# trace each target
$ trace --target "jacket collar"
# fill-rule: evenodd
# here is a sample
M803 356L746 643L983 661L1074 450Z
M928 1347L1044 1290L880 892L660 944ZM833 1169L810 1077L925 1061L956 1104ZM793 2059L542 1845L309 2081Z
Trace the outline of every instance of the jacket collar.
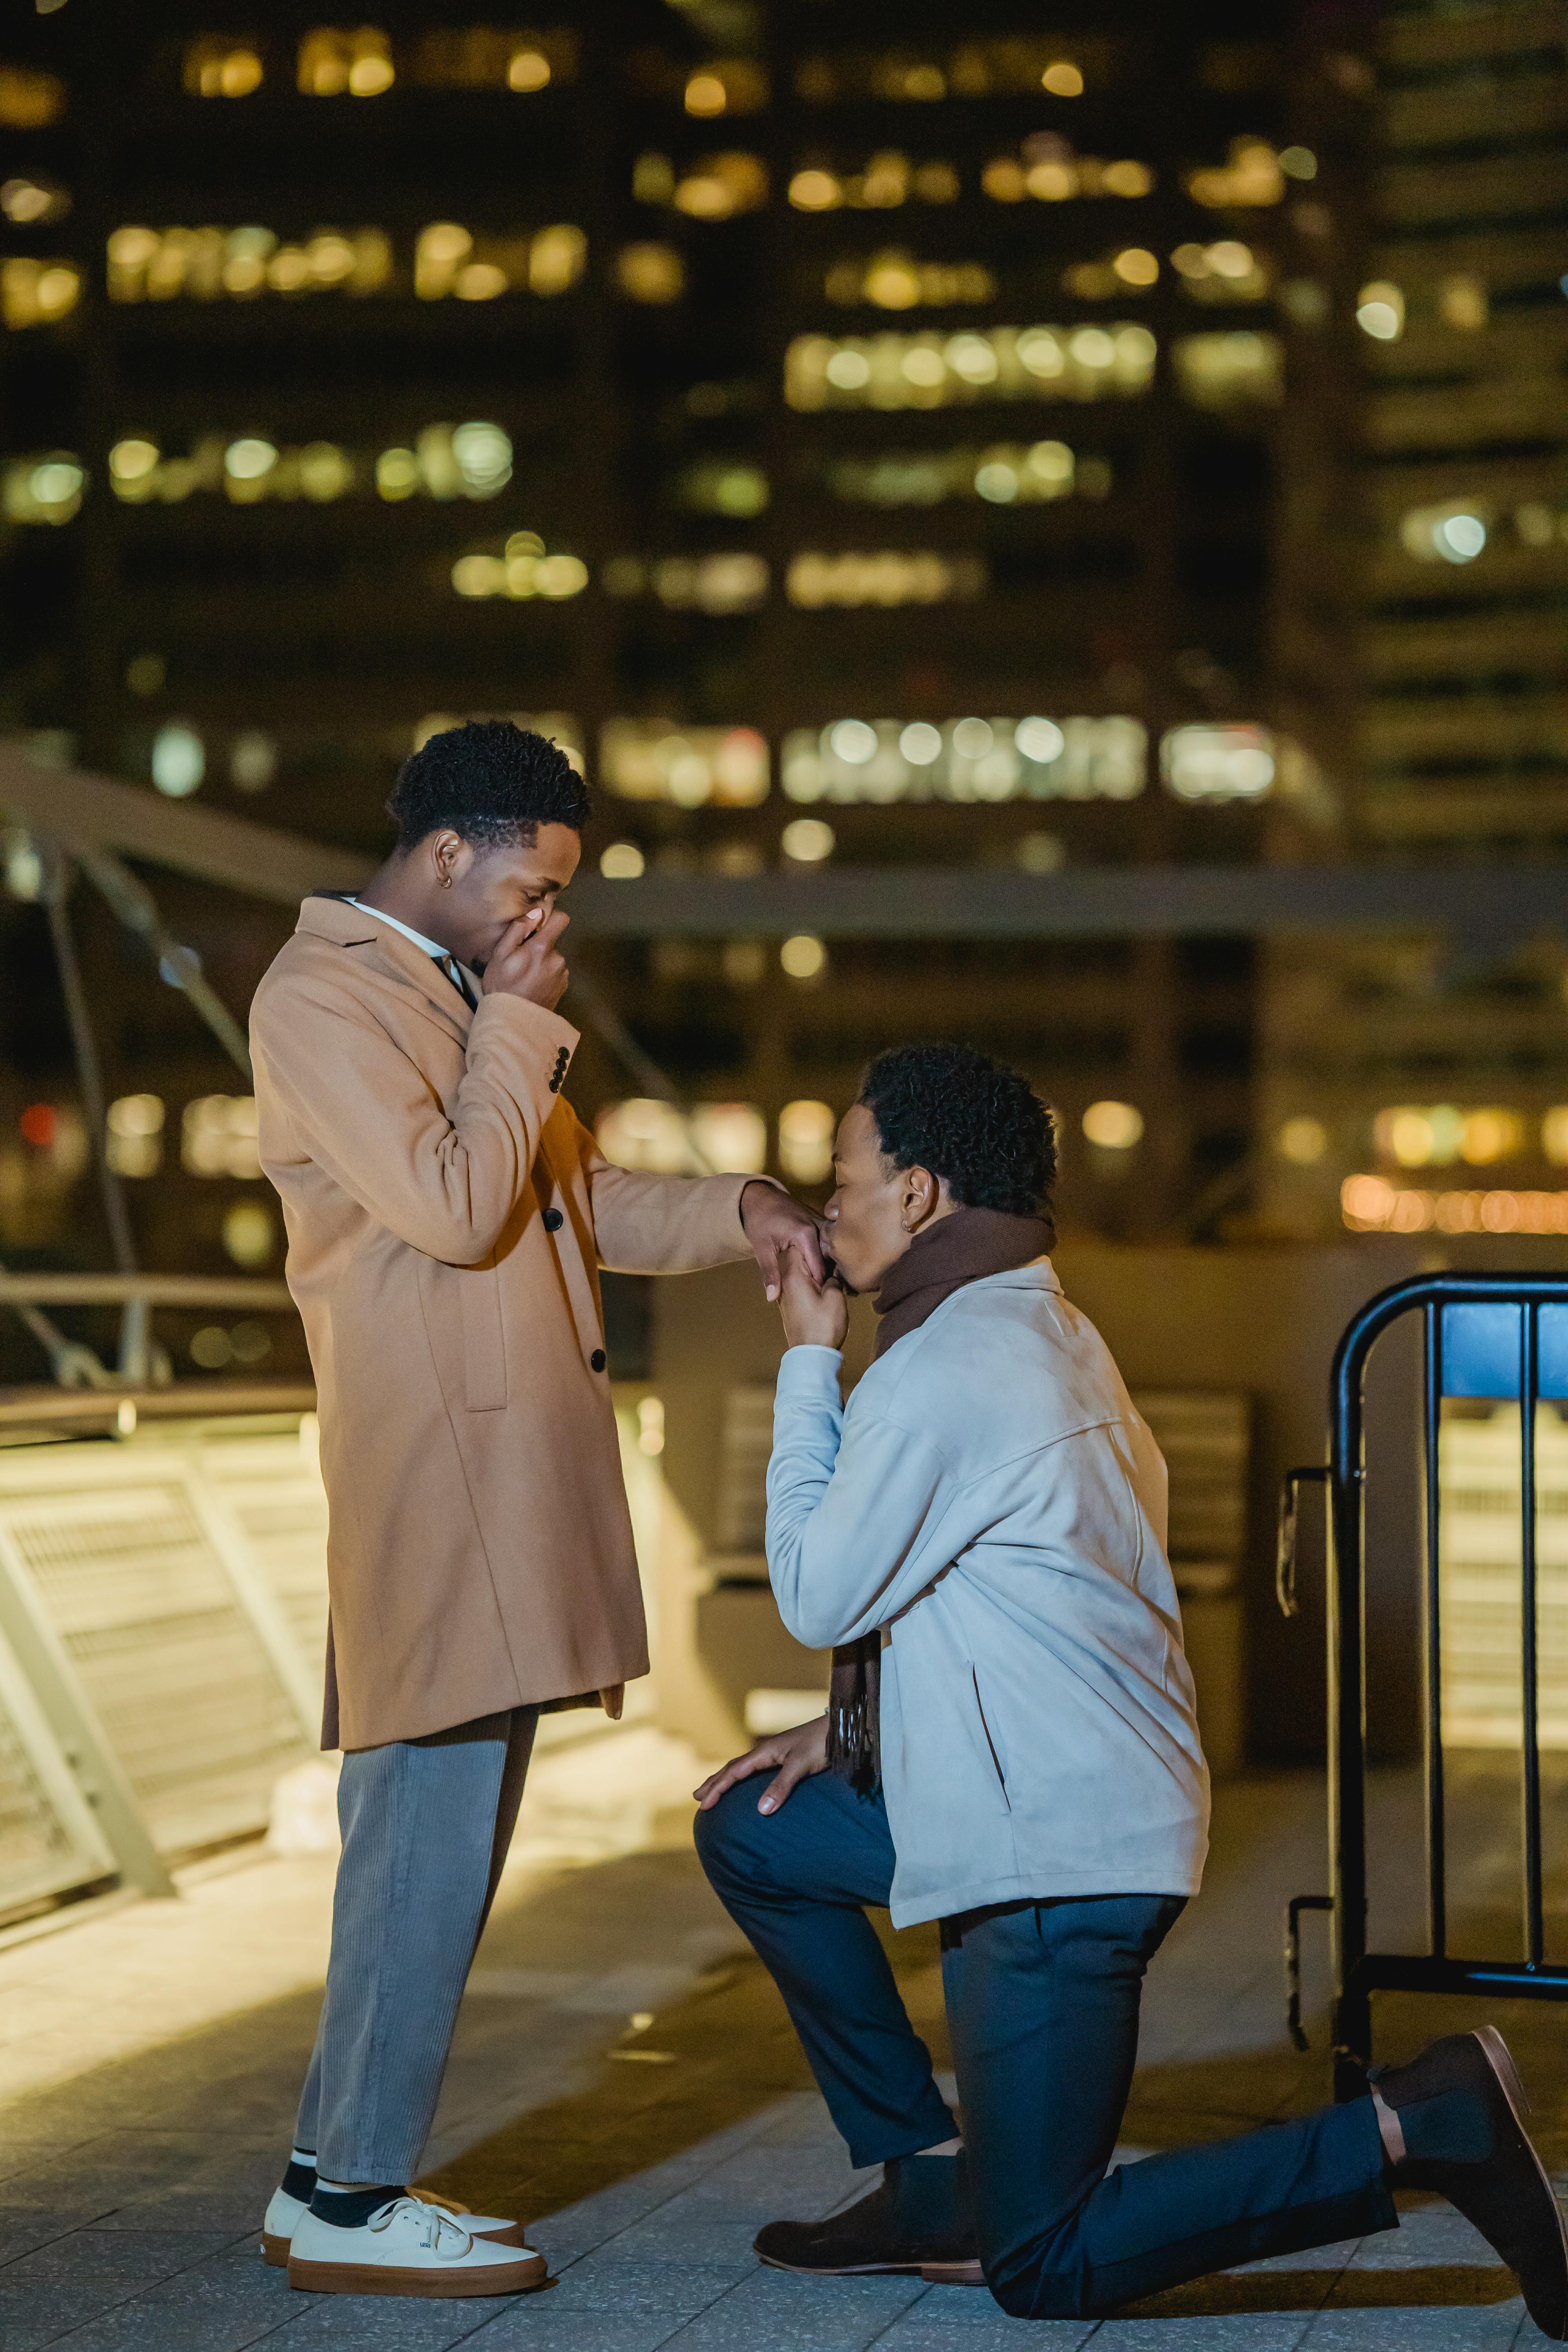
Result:
M356 962L368 969L378 968L402 982L415 985L431 1006L466 1035L473 1016L466 1000L427 953L405 935L353 903L342 894L324 891L310 894L301 903L296 931L318 938L353 953Z

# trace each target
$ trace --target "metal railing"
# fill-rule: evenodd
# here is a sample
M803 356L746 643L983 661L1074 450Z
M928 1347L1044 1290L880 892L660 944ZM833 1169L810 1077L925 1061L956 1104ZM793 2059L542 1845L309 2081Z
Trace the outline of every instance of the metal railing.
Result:
M1327 1644L1330 1895L1298 1897L1289 1907L1286 1949L1290 2031L1298 2047L1307 2047L1300 2024L1300 1911L1326 1909L1331 1917L1332 2034L1337 2096L1362 2093L1372 2052L1371 1994L1382 1990L1568 2000L1568 1969L1545 1960L1540 1742L1539 1580L1536 1465L1537 1410L1542 1396L1568 1395L1568 1276L1444 1274L1402 1282L1373 1298L1343 1332L1331 1373L1331 1461L1289 1472L1281 1499L1277 1588L1285 1614L1295 1614L1296 1495L1303 1481L1322 1483L1328 1504ZM1440 1440L1446 1396L1520 1399L1521 1955L1517 1962L1464 1958L1449 1951L1443 1692ZM1371 1951L1367 1945L1365 1371L1373 1343L1407 1315L1420 1316L1423 1501L1422 1718L1427 1953Z

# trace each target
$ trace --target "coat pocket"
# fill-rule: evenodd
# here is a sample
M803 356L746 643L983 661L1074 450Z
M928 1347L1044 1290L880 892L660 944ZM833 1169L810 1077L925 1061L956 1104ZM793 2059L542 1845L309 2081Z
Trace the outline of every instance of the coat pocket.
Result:
M459 1269L457 1275L461 1300L467 1410L488 1411L503 1408L507 1402L507 1378L499 1274L494 1252L479 1265Z
M987 1718L976 1669L971 1661L970 1671L981 1735L1005 1806L1010 1811L1011 1806L1002 1759Z

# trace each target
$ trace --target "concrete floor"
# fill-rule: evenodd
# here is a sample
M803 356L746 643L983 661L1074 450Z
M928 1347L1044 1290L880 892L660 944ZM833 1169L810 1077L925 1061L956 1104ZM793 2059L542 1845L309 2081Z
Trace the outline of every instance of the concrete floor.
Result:
M549 2290L510 2305L305 2297L259 2262L258 2221L288 2145L290 2109L314 2026L331 1867L264 1862L202 1876L182 1906L133 1905L0 1952L0 2344L6 2352L232 2352L260 2343L343 2352L436 2352L453 2345L564 2352L981 2352L1027 2339L1119 2352L1494 2352L1540 2340L1487 2245L1442 2203L1411 2199L1400 2231L1205 2280L1110 2321L1026 2325L1006 2320L984 2294L893 2278L813 2284L758 2267L749 2247L762 2221L823 2212L868 2185L847 2169L771 1987L707 1892L680 1816L668 1816L647 1850L568 1870L535 1856L506 1882L467 2000L426 2177L478 2207L521 2214L555 2274ZM1278 1940L1284 1898L1323 1885L1321 1785L1310 1778L1244 1783L1222 1792L1208 1882L1152 1969L1124 2155L1227 2133L1318 2104L1328 2093L1320 2026L1310 2057L1293 2054L1283 2032ZM1549 2165L1568 2167L1568 2013L1515 2003L1493 2011L1520 2056ZM1382 1910L1407 1920L1415 1899L1408 1786L1391 1782L1378 1793ZM893 1942L910 2011L943 2055L934 1934L914 1930ZM1380 2054L1397 2057L1480 2010L1397 1999L1379 2011ZM120 2038L83 2027L95 1981ZM27 2060L32 2002L43 2054ZM73 2029L89 2063L71 2064Z

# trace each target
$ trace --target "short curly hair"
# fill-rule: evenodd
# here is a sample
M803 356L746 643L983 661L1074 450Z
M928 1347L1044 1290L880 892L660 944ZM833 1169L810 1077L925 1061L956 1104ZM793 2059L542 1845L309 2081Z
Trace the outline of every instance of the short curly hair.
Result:
M920 1164L945 1181L958 1204L1025 1215L1046 1210L1058 1169L1053 1116L1022 1075L969 1046L931 1041L894 1047L872 1060L862 1081L858 1099L873 1115L884 1156L899 1170Z
M447 826L480 850L507 844L531 845L541 824L559 824L582 833L592 809L587 789L559 745L507 719L474 720L433 735L403 766L386 809L398 826L398 849L406 851L436 831Z

